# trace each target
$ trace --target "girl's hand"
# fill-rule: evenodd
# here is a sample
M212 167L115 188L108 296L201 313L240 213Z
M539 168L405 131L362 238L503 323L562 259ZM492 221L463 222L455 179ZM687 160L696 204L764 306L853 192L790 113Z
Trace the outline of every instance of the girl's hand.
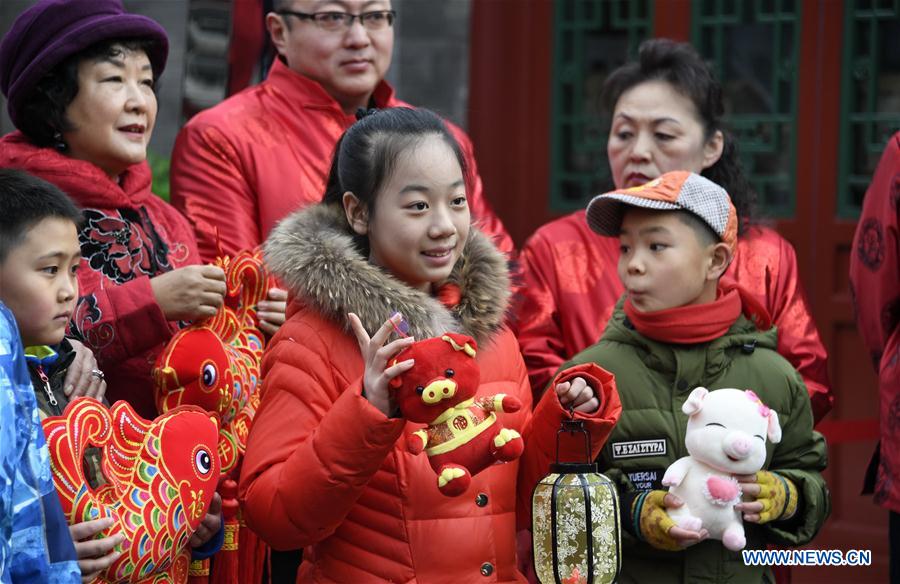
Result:
M78 523L69 527L71 537L74 543L79 567L82 573L82 582L89 582L110 566L118 559L122 552L113 551L115 547L125 541L125 536L120 533L116 535L99 539L92 539L99 533L113 525L114 520L108 517L100 519Z
M348 317L353 331L357 338L365 365L363 380L363 386L365 397L386 416L390 417L393 410L393 406L389 389L389 382L394 378L410 369L414 364L414 360L410 359L387 368L387 363L392 357L415 342L414 338L410 337L401 338L385 345L386 340L394 329L391 318L385 322L371 338L366 331L357 315L348 312ZM402 317L397 315L392 317L394 323L398 323Z
M260 323L260 329L269 336L273 336L285 321L285 314L287 306L287 291L274 287L269 289L267 299L258 303L257 308L257 313Z
M588 414L595 412L600 406L599 400L595 395L593 390L582 377L576 377L571 382L567 381L562 383L557 384L555 388L560 402L564 408L572 407L576 411Z
M99 401L103 400L107 386L102 373L99 368L94 354L90 349L78 341L70 338L69 341L76 356L67 370L64 382L64 393L70 399L80 396L93 397Z

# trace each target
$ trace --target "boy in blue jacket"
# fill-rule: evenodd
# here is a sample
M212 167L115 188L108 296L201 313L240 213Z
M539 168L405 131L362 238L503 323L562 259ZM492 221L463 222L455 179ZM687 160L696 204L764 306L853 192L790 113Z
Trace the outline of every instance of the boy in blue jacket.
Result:
M0 301L0 583L23 582L80 582L81 572L76 560L75 551L50 473L49 455L41 427L16 323L11 312Z
M44 416L62 414L68 400L60 385L73 356L64 336L78 297L77 269L82 260L77 228L82 219L81 211L65 194L52 184L19 170L0 169L0 297L14 317L22 343L26 346L23 362L27 361L25 382L33 408L37 397L38 411ZM113 549L122 542L123 535L95 539L96 535L109 527L113 520L106 518L73 524L69 529L74 540L80 572L87 581L111 565L121 554ZM221 498L216 496L209 511L191 540L193 559L204 559L221 549L224 536L221 518ZM95 487L103 479L97 461L87 457L89 479ZM46 474L57 508L59 504L47 466ZM92 373L102 381L103 373L95 369ZM42 445L44 438L37 420L37 426Z

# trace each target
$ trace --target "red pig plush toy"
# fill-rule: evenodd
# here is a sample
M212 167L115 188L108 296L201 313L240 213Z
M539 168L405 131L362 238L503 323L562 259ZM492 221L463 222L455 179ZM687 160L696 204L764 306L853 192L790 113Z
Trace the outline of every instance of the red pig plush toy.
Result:
M447 333L441 336L418 341L395 357L393 363L415 358L415 366L391 381L394 398L404 416L410 421L428 424L427 428L416 431L407 437L408 450L415 455L425 450L432 467L438 475L438 488L446 496L456 496L464 493L471 483L471 476L495 463L510 461L519 457L524 449L523 439L515 430L504 428L494 412L516 412L523 404L515 397L502 394L475 397L480 381L480 370L475 358L477 347L473 339L463 334Z

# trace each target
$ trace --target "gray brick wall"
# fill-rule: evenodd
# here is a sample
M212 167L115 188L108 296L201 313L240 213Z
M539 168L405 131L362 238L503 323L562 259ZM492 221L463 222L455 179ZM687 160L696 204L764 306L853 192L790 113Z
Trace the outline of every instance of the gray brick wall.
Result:
M398 96L411 104L432 109L464 128L467 127L469 63L470 6L472 0L395 0L395 8L398 12L395 51L389 79L396 87Z

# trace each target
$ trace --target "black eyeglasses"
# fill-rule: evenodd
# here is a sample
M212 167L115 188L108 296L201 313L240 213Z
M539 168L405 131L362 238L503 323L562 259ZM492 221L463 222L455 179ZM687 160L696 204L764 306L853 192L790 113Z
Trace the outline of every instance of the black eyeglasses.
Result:
M394 10L371 11L358 14L353 14L345 12L327 12L305 13L288 10L278 10L278 14L295 17L302 20L312 20L320 29L331 32L344 31L352 27L354 20L358 19L367 31L382 30L391 26L397 14Z

